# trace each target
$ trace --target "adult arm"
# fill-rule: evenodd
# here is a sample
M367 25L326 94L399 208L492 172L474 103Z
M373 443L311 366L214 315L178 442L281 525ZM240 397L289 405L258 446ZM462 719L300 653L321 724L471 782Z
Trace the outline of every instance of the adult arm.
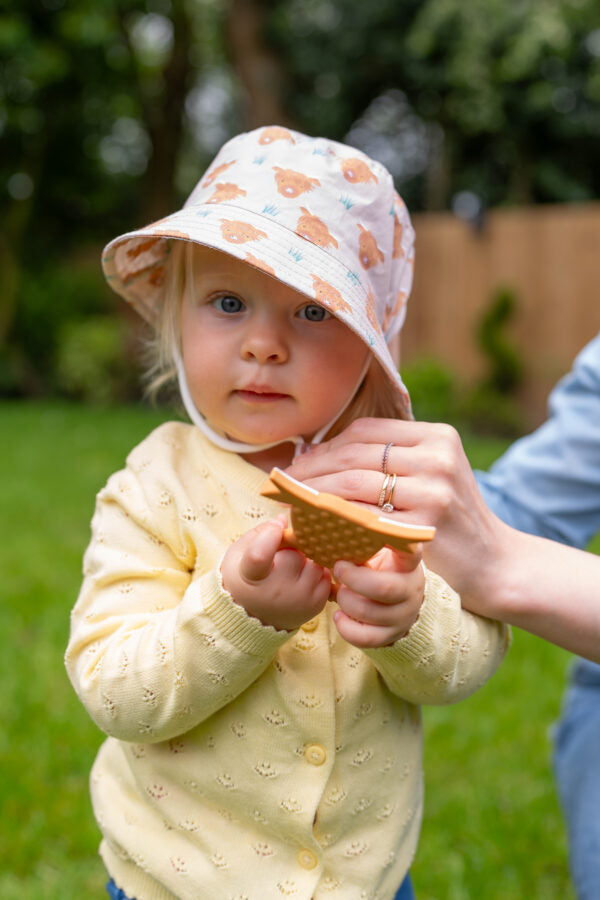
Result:
M590 660L600 663L600 558L593 554L565 546L554 541L523 533L501 523L504 531L488 564L484 562L481 567L481 577L466 585L462 600L465 607L519 627Z
M425 552L427 562L460 592L465 608L521 627L584 656L600 661L600 560L593 556L513 530L488 508L478 488L456 431L446 425L369 419L356 422L341 435L298 459L289 472L320 490L326 490L352 500L374 505L381 489L383 446L394 441L387 468L400 476L394 494L395 516L403 521L436 525L439 534ZM572 372L552 394L550 423L517 446L528 464L513 468L510 479L505 474L514 465L509 454L482 484L486 499L494 504L498 513L520 527L583 546L598 527L599 434L600 336L581 353ZM546 458L539 474L536 463L544 445ZM532 505L531 498L540 500L541 507ZM552 499L556 487L559 499Z
M383 480L380 467L384 445L393 440L388 469L399 475L394 495L395 519L418 524L434 524L438 530L435 539L424 548L427 565L441 575L460 595L465 609L523 628L581 655L600 662L600 557L524 533L508 526L489 509L482 497L456 431L445 425L364 418L352 424L342 435L298 459L288 472L311 486L375 508Z
M583 549L600 528L600 334L577 357L570 373L560 382L549 397L549 415L547 421L533 433L516 442L486 473L477 472L476 477L483 497L490 508L507 523L520 530L546 537Z

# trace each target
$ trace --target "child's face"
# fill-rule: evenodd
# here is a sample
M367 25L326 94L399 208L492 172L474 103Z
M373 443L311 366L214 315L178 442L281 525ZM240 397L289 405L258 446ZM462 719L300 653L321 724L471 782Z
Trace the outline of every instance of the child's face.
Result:
M193 291L186 290L181 309L182 354L188 384L194 403L210 424L231 438L251 444L269 443L299 434L308 442L316 432L335 417L355 390L369 352L363 341L340 321L315 302L259 270L226 254L197 246L194 250Z

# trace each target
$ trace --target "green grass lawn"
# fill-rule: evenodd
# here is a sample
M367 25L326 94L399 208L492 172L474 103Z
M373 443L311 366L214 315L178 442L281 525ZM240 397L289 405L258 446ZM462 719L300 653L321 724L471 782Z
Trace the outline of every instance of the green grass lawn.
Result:
M68 635L69 613L79 589L82 553L87 543L94 496L110 473L121 466L128 450L165 416L142 409L88 410L69 405L1 403L0 408L0 465L3 475L0 496L0 632L6 638L0 658L0 681L4 705L0 744L0 800L2 832L0 843L0 899L7 900L84 900L103 897L104 870L97 856L98 835L88 797L88 773L102 738L74 694L65 673L62 658ZM564 834L550 767L550 729L558 713L569 654L523 633L515 633L513 648L499 673L476 696L454 707L426 709L426 809L420 848L412 871L418 900L566 900L574 896L569 885ZM469 456L476 466L485 467L504 449L502 441L468 441Z

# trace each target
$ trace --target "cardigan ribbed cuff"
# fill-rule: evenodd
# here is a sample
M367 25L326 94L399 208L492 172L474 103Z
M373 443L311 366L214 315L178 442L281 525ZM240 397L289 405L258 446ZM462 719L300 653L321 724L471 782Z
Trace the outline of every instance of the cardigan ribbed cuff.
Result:
M185 595L184 602L191 605L199 613L203 613L208 616L224 638L244 653L261 658L273 656L277 650L297 632L279 631L271 626L262 624L257 618L250 616L244 608L235 602L230 593L224 588L219 563L213 571L192 582Z
M406 635L399 639L392 646L368 650L364 652L375 661L385 659L386 665L402 664L419 662L430 653L435 633L440 629L440 622L444 615L444 608L451 610L457 596L441 577L424 567L425 575L425 586L424 599L417 618Z

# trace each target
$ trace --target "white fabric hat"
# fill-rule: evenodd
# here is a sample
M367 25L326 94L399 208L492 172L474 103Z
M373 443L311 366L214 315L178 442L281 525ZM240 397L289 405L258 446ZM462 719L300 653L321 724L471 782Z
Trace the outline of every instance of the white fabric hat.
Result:
M154 321L163 299L165 265L171 239L190 241L221 250L264 271L329 309L365 342L394 385L407 418L411 418L409 396L386 344L400 331L412 282L414 258L414 233L405 204L395 190L392 178L384 166L354 148L323 138L314 138L273 125L240 135L225 144L180 211L147 226L125 234L111 241L103 252L103 268L110 285L150 321Z

